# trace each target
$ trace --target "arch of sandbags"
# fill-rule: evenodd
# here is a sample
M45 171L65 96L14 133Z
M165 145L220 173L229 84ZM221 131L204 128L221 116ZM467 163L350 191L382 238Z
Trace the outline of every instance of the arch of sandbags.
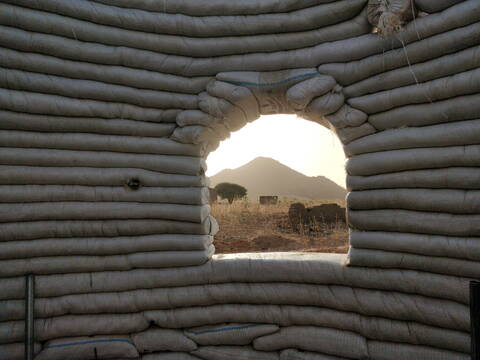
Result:
M476 0L283 0L206 1L90 0L1 0L0 5L0 325L0 360L23 359L24 303L24 274L36 275L36 359L233 359L301 360L362 359L468 359L470 350L468 281L480 278L479 175L480 3ZM214 235L219 227L209 213L205 158L224 138L262 114L293 113L328 127L338 135L347 156L348 218L351 230L349 255L319 254L260 254L214 255Z

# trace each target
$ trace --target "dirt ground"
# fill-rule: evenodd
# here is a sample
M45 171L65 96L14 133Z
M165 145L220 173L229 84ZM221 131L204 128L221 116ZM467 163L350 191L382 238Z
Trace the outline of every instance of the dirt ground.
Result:
M348 229L344 223L326 224L315 223L303 227L298 231L293 231L288 218L288 208L292 202L281 202L276 205L266 205L245 201L237 201L232 204L218 203L212 205L212 215L219 221L220 231L215 236L216 254L226 253L257 252L294 251L340 253L346 253L348 249ZM323 202L303 203L307 206L319 205Z

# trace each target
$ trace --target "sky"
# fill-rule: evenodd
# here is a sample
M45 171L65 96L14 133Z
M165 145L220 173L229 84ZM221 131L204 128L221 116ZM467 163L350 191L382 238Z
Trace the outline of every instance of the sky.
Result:
M207 159L208 170L206 176L212 176L224 169L228 168L233 169L243 165L260 156L272 158L297 171L309 176L325 176L345 188L345 156L340 142L334 133L319 124L305 120L294 115L269 115L262 117L231 134L230 138L223 141L216 151L212 152Z

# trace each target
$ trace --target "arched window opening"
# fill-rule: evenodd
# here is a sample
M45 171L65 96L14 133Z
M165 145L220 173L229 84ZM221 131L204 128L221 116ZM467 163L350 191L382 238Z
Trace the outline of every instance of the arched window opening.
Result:
M208 168L207 175L211 179L211 189L222 183L231 183L240 185L247 190L247 196L235 198L232 202L212 192L212 215L219 221L220 231L215 236L216 253L263 252L286 251L331 252L346 253L348 248L348 229L345 223L345 157L340 141L331 131L316 123L299 118L295 115L270 115L263 116L234 133L226 140L221 143L218 149L210 154L207 160Z

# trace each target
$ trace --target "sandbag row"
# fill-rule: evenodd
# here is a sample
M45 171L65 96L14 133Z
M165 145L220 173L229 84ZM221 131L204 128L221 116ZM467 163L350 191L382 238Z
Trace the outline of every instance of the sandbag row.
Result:
M0 86L4 88L28 91L45 94L59 95L63 97L79 99L87 99L108 102L118 102L142 107L163 109L167 108L183 108L187 109L196 108L197 102L196 96L187 94L133 88L121 85L115 85L89 80L74 79L51 75L42 74L33 72L8 69L0 69Z
M71 4L55 0L49 0L38 4L33 4L27 1L5 1L10 3L64 15L71 18L85 20L93 23L108 25L122 29L139 30L149 33L193 36L202 38L215 37L219 34L226 36L254 35L271 33L278 34L278 28L274 26L274 21L281 21L285 26L282 32L299 32L314 28L319 24L310 20L315 16L322 16L322 23L331 23L332 19L325 19L325 12L334 9L345 9L345 5L334 4L326 5L334 2L329 0L309 0L283 11L284 3L276 5L276 11L267 12L263 14L259 14L264 3L258 3L253 14L233 14L230 3L228 11L213 15L205 14L200 17L194 16L180 15L180 11L175 11L175 14L169 15L162 12L168 12L170 6L178 4L171 3L162 8L161 12L147 11L143 11L133 8L125 9L118 7L119 3L108 6L99 3L93 4L83 0ZM342 12L335 17L335 23L342 21ZM300 16L308 17L305 22L298 22ZM210 3L200 9L204 11L212 5ZM90 11L93 6L95 11Z
M142 187L175 188L200 187L204 187L209 183L205 176L201 176L174 174L128 167L124 168L90 167L27 166L7 165L0 165L0 184L13 186L24 185L49 185L53 186L57 185L100 186L110 187L119 186L127 186L130 184L137 184L138 189L142 190ZM38 196L42 197L41 193L34 196Z
M196 223L156 219L100 220L87 220L89 221L73 220L69 221L65 220L19 222L0 224L0 241L33 240L49 238L88 237L115 237L143 235L170 234L214 235L218 230L218 225L214 217L208 216L203 223Z
M38 298L36 302L36 319L69 315L108 314L163 310L167 311L197 306L218 306L224 304L260 305L264 304L305 306L322 308L324 312L352 312L362 316L372 316L395 321L411 321L433 327L447 328L469 332L469 307L456 302L394 292L337 286L279 283L256 283L252 284L236 283L221 284L160 289L148 289L125 292L118 292L63 296L59 297ZM1 301L0 321L23 320L24 312L22 300ZM370 328L362 329L359 323L355 330L364 333L372 332ZM230 308L226 305L222 308Z
M56 297L66 295L116 292L171 287L200 286L205 284L252 283L291 283L324 285L324 284L416 294L428 297L450 300L463 304L469 304L469 278L452 276L407 270L396 270L365 268L351 268L342 265L346 259L342 254L276 253L260 254L215 255L212 261L201 266L172 269L141 269L123 272L98 272L87 274L60 274L36 277L35 291L39 298ZM19 300L24 298L24 279L21 277L0 279L1 300L15 299Z
M198 146L190 144L180 144L168 138L163 138L123 136L60 132L55 133L51 132L44 133L25 131L10 131L0 130L0 147L24 148L55 149L94 151L104 151L126 153L153 154L166 155L196 156L200 157L205 154L205 150Z
M38 52L63 58L88 62L125 66L179 75L193 76L212 75L221 71L228 71L232 69L263 71L313 66L341 61L348 59L356 60L377 54L382 54L387 44L391 44L391 40L382 39L375 34L369 34L349 39L325 43L302 49L262 54L257 53L233 56L196 59L185 57L162 54L150 51L124 47L116 48L112 46L95 43L88 43L53 35L29 32L9 27L2 27L0 42L3 46L23 51ZM395 47L401 47L402 43L406 44L417 41L419 32L426 39L418 42L423 49L427 45L423 42L431 42L429 36L445 32L475 22L478 15L479 7L475 0L468 0L441 13L428 16L409 23L403 32L399 33L400 42L396 40ZM419 55L428 60L445 54L444 50L452 52L452 47L458 50L475 44L475 37L465 36L465 29L459 29L462 35L460 39L455 39L455 30L447 34L446 39L440 41L439 46L431 48L438 49L438 53L421 51ZM472 33L478 33L473 24L471 29ZM399 60L404 62L405 57L403 55ZM321 69L320 73L329 73ZM33 35L35 42L31 41Z
M185 77L166 74L140 69L118 66L95 64L84 62L68 60L44 54L24 52L11 49L3 48L0 54L0 63L4 68L14 69L46 74L56 75L68 78L90 80L108 84L114 84L127 86L132 88L145 89L164 91L170 91L178 93L197 94L204 90L207 83L211 77Z
M435 257L430 255L421 255L406 253L392 252L375 249L365 249L352 247L349 252L349 258L352 264L356 266L369 266L379 268L403 268L436 273L460 276L461 275L477 279L480 277L480 267L478 261L472 261L447 257Z
M0 203L26 203L49 202L125 202L169 204L202 205L208 204L210 196L208 188L204 187L144 187L139 180L138 189L129 189L126 181L125 186L92 186L70 185L0 185ZM187 208L182 208L186 211L190 210ZM132 209L135 205L136 204L132 204Z
M18 6L3 4L0 14L0 21L3 25L16 27L34 32L52 34L85 42L105 44L159 52L167 54L189 56L195 58L239 54L265 51L269 52L309 47L323 42L345 39L347 34L340 33L346 26L341 26L337 29L324 30L326 26L346 22L355 27L357 23L348 21L361 12L365 5L366 0L340 0L293 13L270 16L264 16L264 20L254 17L228 18L228 29L240 27L249 29L263 35L250 35L246 38L237 36L225 37L198 37L198 33L192 37L178 36L166 34L142 32L97 24L68 17L49 12L40 11ZM292 32L284 34L270 34L277 22L282 22L285 32ZM370 27L363 16L363 26L353 36L362 35L368 33ZM218 23L217 18L202 20L203 27L208 26L209 20ZM316 28L311 33L299 32L304 29L307 30ZM318 23L322 23L324 27L318 28ZM303 29L297 29L300 23ZM322 34L325 39L321 42Z
M136 358L141 354L153 359L161 355L188 354L208 359L226 359L227 355L236 359L302 359L302 357L285 357L294 355L299 356L306 350L306 355L312 356L316 353L320 356L335 356L331 359L396 359L388 357L381 357L381 347L403 348L418 354L444 354L440 359L447 359L447 355L455 355L451 359L467 359L468 337L464 338L448 331L441 338L448 339L447 333L450 337L448 343L462 342L464 350L454 351L443 349L436 349L425 345L376 340L370 336L366 337L355 332L318 325L285 325L279 326L273 323L274 319L269 320L271 324L259 322L228 323L190 328L176 329L157 327L149 327L136 318L129 316L136 324L128 326L113 323L109 328L124 329L134 329L130 335L101 335L85 337L78 337L65 335L45 342L38 358L51 360L69 358L82 360L95 359L109 359L114 351L126 358ZM5 348L13 353L15 344L9 345L2 344ZM426 339L434 340L435 336L428 334L419 337ZM53 322L52 326L61 328L65 324ZM11 330L16 331L15 324L10 324ZM308 309L300 309L297 311L309 313ZM412 331L422 330L412 325ZM50 329L47 333L54 334L56 330ZM99 317L98 319L102 324L106 320ZM100 353L93 351L96 346Z
M176 124L170 122L160 123L123 119L112 119L87 117L54 116L7 111L0 110L0 129L5 130L16 130L46 132L55 132L59 133L63 132L84 133L112 135L122 135L148 137L169 137L176 128ZM177 111L171 111L169 116L175 118Z

